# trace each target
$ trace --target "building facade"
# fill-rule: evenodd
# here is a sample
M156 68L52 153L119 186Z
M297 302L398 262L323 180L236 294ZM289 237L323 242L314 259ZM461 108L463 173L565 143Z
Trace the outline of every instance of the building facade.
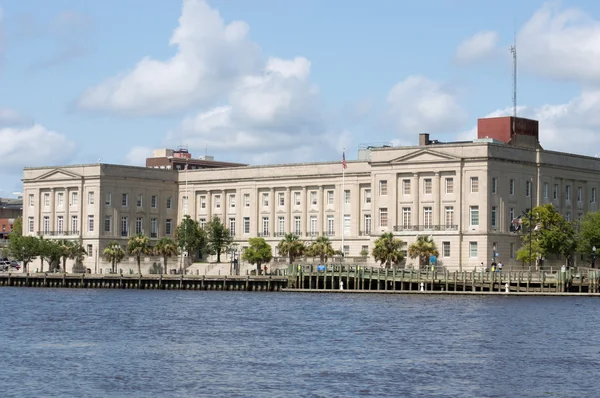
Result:
M137 232L144 232L152 239L173 235L176 224L187 214L203 225L217 215L231 231L236 243L243 249L251 237L263 236L272 246L276 256L276 246L285 234L291 232L308 241L322 235L329 236L335 249L343 250L347 257L358 257L363 250L371 251L375 241L382 233L391 232L405 242L405 249L420 235L431 236L440 250L439 265L451 270L458 269L472 270L482 263L489 265L493 258L513 267L522 265L516 259L516 251L520 248L522 231L515 233L513 219L539 204L552 203L569 221L580 219L586 212L598 210L600 159L544 150L539 144L537 122L524 119L498 118L479 120L478 138L467 142L440 143L421 133L418 146L370 148L359 155L360 161L348 161L344 170L341 162L330 162L188 170L187 172L111 165L91 165L24 169L24 233L54 237L65 236L80 239L93 254L86 259L85 267L93 269L103 262L98 257L110 239L125 241ZM417 267L418 259L407 259L403 265Z

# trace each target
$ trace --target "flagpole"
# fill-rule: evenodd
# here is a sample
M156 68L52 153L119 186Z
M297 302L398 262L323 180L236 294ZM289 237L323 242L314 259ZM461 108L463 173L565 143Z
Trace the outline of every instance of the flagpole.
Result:
M344 218L345 210L345 170L346 166L345 161L345 147L343 150L343 162L344 162L342 166L342 193L341 198L342 202L341 209L341 226L342 258L344 258L344 224L345 216Z

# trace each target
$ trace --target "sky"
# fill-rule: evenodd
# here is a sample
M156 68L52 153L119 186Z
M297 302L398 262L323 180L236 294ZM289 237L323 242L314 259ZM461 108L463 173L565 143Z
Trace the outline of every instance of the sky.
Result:
M477 118L512 114L512 46L516 37L518 60L518 115L539 120L541 145L547 149L593 156L600 153L600 2L585 0L562 1L512 0L497 2L474 0L328 0L178 0L160 1L0 0L0 197L22 191L22 167L93 163L143 165L154 149L187 146L194 156L211 155L217 160L261 164L340 160L344 149L348 160L356 159L359 146L376 144L417 145L419 133L430 133L433 140L475 139Z

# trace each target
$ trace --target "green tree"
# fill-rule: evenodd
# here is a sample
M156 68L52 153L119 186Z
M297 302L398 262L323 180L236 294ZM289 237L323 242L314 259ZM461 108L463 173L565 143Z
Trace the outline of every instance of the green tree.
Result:
M593 252L592 248L596 247L597 252L600 248L600 211L588 213L584 216L580 224L580 228L577 241L578 240L577 251L589 258Z
M163 272L167 273L167 264L168 258L172 256L177 255L179 251L177 243L173 239L165 237L160 239L157 243L154 248L155 253L163 258L163 264L164 270Z
M22 263L23 268L23 272L28 272L28 264L37 258L39 254L39 249L40 241L37 237L29 236L22 236L12 232L9 236L8 250L11 257Z
M304 244L296 234L288 233L278 244L278 252L283 256L287 256L290 264L293 264L296 258L301 256L304 252L306 248Z
M262 271L262 264L268 263L272 258L272 249L270 245L266 242L264 238L249 238L249 247L243 252L242 257L245 261L256 265L259 275Z
M375 260L378 261L387 268L389 268L393 265L395 266L401 262L404 258L402 250L401 250L404 242L397 238L396 239L392 233L384 233L376 240L372 251L372 255Z
M188 258L195 260L197 251L204 252L206 251L207 240L206 233L199 225L198 221L191 219L189 215L185 215L182 221L175 230L175 240L177 247L181 248L188 253Z
M571 258L577 247L577 239L575 229L573 223L566 221L551 203L535 207L526 217L523 217L523 234L521 238L523 242L523 246L517 251L517 259L525 262L536 261L537 259L544 258L551 254L563 256L570 262ZM531 241L529 230L532 226Z
M230 230L224 226L219 217L215 216L206 225L207 238L208 242L208 249L211 254L217 254L217 263L220 263L220 255L230 246L233 241Z
M76 253L76 246L75 242L68 240L63 239L58 241L58 245L60 246L61 250L62 266L63 272L66 272L66 265L67 259L75 259Z
M50 272L60 267L60 262L63 252L63 246L60 245L58 241L52 240L40 239L40 256L42 259L42 263L41 270L43 273L43 263L44 259L48 264Z
M313 257L319 257L321 263L327 263L328 257L332 256L336 253L332 246L331 242L327 236L319 236L315 241L310 244L308 251L309 255Z
M413 259L419 257L419 262L420 266L424 266L428 264L430 256L439 256L439 252L435 243L430 237L426 236L417 236L416 241L409 246L408 251L409 256Z
M126 254L122 247L121 247L117 241L111 241L106 247L103 251L102 257L106 261L111 263L112 267L112 272L115 273L116 271L116 265L121 262L124 258Z
M152 250L150 246L150 242L148 237L142 234L138 234L128 239L127 249L128 253L134 256L136 260L138 269L138 274L141 274L141 260L142 256L150 254Z
M11 234L13 233L19 236L22 236L22 216L21 218L20 216L16 218L13 224L13 228L12 229Z

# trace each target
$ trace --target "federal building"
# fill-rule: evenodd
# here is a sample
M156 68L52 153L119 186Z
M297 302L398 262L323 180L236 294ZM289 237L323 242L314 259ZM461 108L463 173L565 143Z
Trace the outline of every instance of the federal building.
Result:
M324 235L329 237L335 249L343 250L347 262L365 250L371 252L375 239L389 231L405 242L405 249L420 235L431 236L440 252L438 265L451 270L471 270L495 259L515 268L522 265L516 258L523 231L515 231L513 220L538 204L552 203L568 221L580 220L585 213L598 210L598 189L600 182L600 159L542 149L540 144L538 121L523 118L499 117L478 119L476 137L469 141L441 142L426 134L419 134L417 146L367 146L359 148L357 160L349 161L342 168L342 153L339 161L258 166L216 161L208 155L195 160L187 150L157 150L144 167L102 164L25 168L23 182L23 234L54 239L77 239L87 250L84 267L92 269L106 266L100 255L109 241L117 240L125 246L128 238L138 233L146 234L152 240L174 236L176 226L186 213L204 226L213 216L218 216L230 230L242 251L251 237L263 237L272 245L276 257L276 245L286 233L293 233L308 241ZM418 260L408 258L402 265L418 267ZM562 263L565 259L551 258L547 262ZM145 259L144 266L149 267L151 259Z

